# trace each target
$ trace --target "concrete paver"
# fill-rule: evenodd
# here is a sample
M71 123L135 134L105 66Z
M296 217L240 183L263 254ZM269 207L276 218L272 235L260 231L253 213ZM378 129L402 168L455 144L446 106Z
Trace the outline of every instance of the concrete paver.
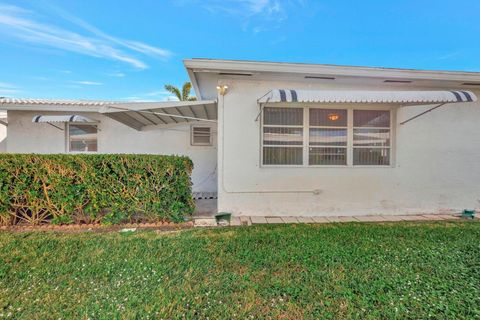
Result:
M386 215L382 215L382 216L385 220L386 221L391 222L395 222L402 221L402 218L398 216L394 215L392 216Z
M237 226L257 224L273 224L296 223L331 223L354 222L386 222L409 221L443 221L463 219L460 214L412 214L408 215L381 215L359 216L304 216L300 217L290 216L283 217L261 216L235 216L230 218L230 226ZM195 227L213 227L218 226L216 219L214 217L206 216L197 216L193 219ZM479 219L478 214L474 219Z
M327 221L336 223L343 222L358 222L359 220L352 216L330 216L328 217L324 217L328 220Z
M277 217L267 217L267 219L266 217L267 223L272 224L282 224L286 223L281 219L283 218Z
M282 217L282 219L284 222L285 223L299 223L298 218L296 217Z
M440 216L441 215L431 214L426 214L422 216L430 220L435 221L444 220L446 219Z
M312 217L313 221L316 223L327 223L330 221L325 217Z
M240 218L242 225L246 225L248 226L252 225L252 224L251 220L249 216L240 216Z
M194 226L197 227L215 227L217 226L217 222L215 218L195 218L194 221Z
M242 222L240 218L238 217L231 217L230 222L230 226L241 226L242 224Z
M314 223L314 220L310 217L298 217L298 221L301 223Z
M253 216L251 217L250 217L252 224L266 224L267 222L266 218L262 216Z
M381 216L380 215L378 216L358 216L356 217L358 221L363 222L386 222L387 220Z

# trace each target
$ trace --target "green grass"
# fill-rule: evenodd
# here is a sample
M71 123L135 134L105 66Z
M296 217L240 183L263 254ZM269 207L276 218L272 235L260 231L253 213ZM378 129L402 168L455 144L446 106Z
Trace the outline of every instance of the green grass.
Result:
M144 232L122 234L117 232L105 233L0 233L0 318L47 319L145 319L149 318L226 319L278 318L283 319L378 319L420 319L430 318L471 319L480 317L480 222L439 222L433 223L299 225L256 226L247 228L194 229L168 233Z

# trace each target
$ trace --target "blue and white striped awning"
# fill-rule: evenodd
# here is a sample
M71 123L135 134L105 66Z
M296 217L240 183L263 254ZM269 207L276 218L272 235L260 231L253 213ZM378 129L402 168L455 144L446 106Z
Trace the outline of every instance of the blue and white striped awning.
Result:
M346 90L308 90L274 89L269 92L257 101L260 103L279 103L283 102L318 103L390 103L406 105L417 105L424 104L445 103L472 102L477 101L476 95L470 91L459 90L455 91L384 91Z
M84 116L76 115L37 115L33 117L32 122L37 123L95 123L96 121L91 119Z

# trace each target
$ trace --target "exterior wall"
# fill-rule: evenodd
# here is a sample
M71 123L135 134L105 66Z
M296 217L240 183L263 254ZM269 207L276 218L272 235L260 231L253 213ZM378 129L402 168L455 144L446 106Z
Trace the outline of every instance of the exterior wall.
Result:
M6 152L7 148L7 127L1 124L0 125L0 153Z
M480 104L453 104L445 106L403 125L399 125L400 122L427 109L427 106L402 107L392 111L396 123L394 128L392 167L314 167L264 167L260 161L260 121L254 121L260 111L256 100L273 88L320 89L334 88L325 85L302 82L286 82L235 80L220 80L220 84L228 85L228 93L223 97L219 97L219 151L218 155L219 173L219 211L242 215L282 216L389 214L428 213L459 211L466 208L480 208L480 135L477 130L480 117ZM399 89L398 87L348 86L336 85L334 89ZM419 88L401 86L405 90ZM444 88L428 88L432 90Z
M216 192L217 180L216 160L217 150L216 128L213 129L213 146L190 146L190 124L173 126L165 128L151 126L139 131L130 128L114 120L97 113L78 113L74 114L84 115L99 122L98 143L98 153L123 153L181 155L189 156L194 164L194 169L192 174L193 190L199 192ZM67 149L66 136L65 132L45 123L32 123L33 116L39 114L56 114L53 112L8 111L8 134L9 138L7 152L14 153L65 153ZM65 124L55 124L61 127L65 129Z

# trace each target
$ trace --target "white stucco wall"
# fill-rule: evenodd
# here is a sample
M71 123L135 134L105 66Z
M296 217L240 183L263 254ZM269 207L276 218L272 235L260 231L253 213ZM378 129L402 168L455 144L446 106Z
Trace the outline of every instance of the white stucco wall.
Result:
M220 81L228 85L229 90L223 101L219 96L219 151L218 155L219 171L219 211L230 212L236 215L339 215L431 213L458 211L467 208L480 208L480 135L477 130L480 117L480 104L452 104L438 109L402 126L400 122L427 109L427 106L404 107L393 110L395 121L393 142L394 154L392 167L353 168L266 167L260 165L260 122L254 120L260 111L256 100L270 90L276 88L315 89L328 89L328 85L306 83L229 80ZM379 88L352 86L336 87L336 89L362 89L379 90L388 88L383 86ZM444 88L428 88L432 90Z
M6 152L7 148L7 127L1 124L0 125L0 153Z
M190 146L190 124L162 128L151 126L139 131L130 128L114 120L97 113L82 113L76 112L75 114L84 115L99 122L98 143L98 153L123 153L181 155L185 155L191 158L194 164L194 169L192 174L193 190L199 192L216 192L217 182L216 160L217 156L217 139L215 125L213 129L213 146ZM56 114L52 112L8 111L8 133L9 139L6 152L13 153L65 153L67 149L65 132L44 123L32 123L33 116L40 114ZM57 124L63 128L64 124Z

